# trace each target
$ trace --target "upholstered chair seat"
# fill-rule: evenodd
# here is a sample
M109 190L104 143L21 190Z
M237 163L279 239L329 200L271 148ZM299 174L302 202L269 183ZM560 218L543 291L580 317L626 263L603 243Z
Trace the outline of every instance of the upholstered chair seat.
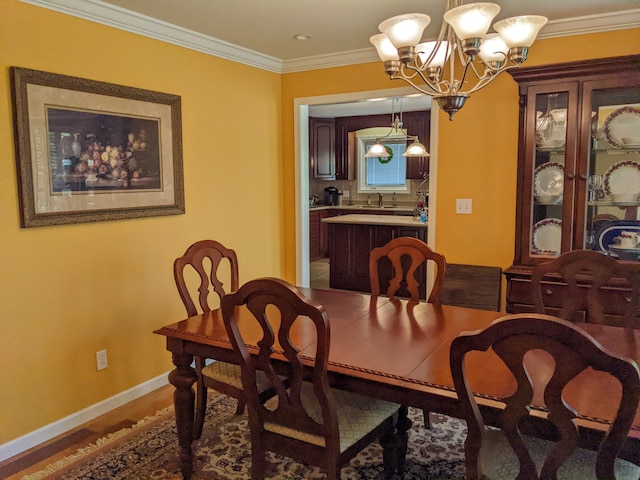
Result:
M519 459L500 430L487 429L484 433L480 455L481 468L486 480L513 480L517 478L519 471ZM597 452L582 448L576 448L572 455L565 461L558 471L558 480L564 479L597 480L595 473L595 468ZM545 440L525 435L523 439L539 473L546 458L554 446L555 442ZM640 467L628 461L618 458L615 462L616 480L640 480Z

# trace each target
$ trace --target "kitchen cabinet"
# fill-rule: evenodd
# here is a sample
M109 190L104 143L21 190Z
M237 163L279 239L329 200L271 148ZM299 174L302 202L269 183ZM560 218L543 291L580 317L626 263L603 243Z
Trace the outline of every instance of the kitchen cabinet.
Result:
M335 120L330 118L309 118L309 124L310 166L312 173L314 179L331 180L336 179L335 144Z
M398 215L403 215L410 216L412 212L389 209L382 209L374 207L368 208L363 207L359 208L355 207L351 209L342 207L344 208L334 208L315 210L310 210L309 215L309 249L311 262L327 257L329 253L328 224L322 221L323 218L335 216L354 214Z
M426 242L427 226L403 226L379 224L374 225L353 223L328 223L330 270L330 287L365 292L370 292L369 266L369 258L371 250L376 247L384 245L394 238L408 236L420 239ZM384 259L379 262L379 275L382 291L386 291L393 275L391 263ZM415 274L419 284L419 295L421 299L426 299L426 270L424 265L417 269ZM409 292L403 286L399 291L398 296L409 296Z
M313 262L328 256L328 241L327 224L321 221L322 219L339 214L334 210L324 209L322 210L312 210L309 214L309 243L310 261Z
M409 135L417 135L420 141L425 147L428 153L430 150L430 110L423 112L415 112L415 114L403 117L404 127L406 128ZM407 157L406 179L424 179L429 172L429 157Z
M640 145L632 141L625 144L622 137L640 137L640 72L637 67L640 55L515 69L510 72L519 85L520 109L515 256L513 266L505 271L507 282L507 311L516 313L533 310L529 287L532 268L565 252L577 249L594 249L618 257L620 261L638 261L640 252L618 252L613 242L622 229L640 231L640 218L638 214L640 186ZM605 294L611 298L607 312L614 323L618 306L627 302L629 293L623 283L615 281L605 287ZM558 281L546 284L547 304L553 306L549 313L557 313L567 287Z
M324 256L320 252L320 230L321 226L320 213L322 211L309 211L309 252L310 262L316 261Z
M328 226L324 221L323 223L321 219L337 215L339 214L334 210L325 210L320 212L320 253L322 258L327 257L329 253L328 227Z

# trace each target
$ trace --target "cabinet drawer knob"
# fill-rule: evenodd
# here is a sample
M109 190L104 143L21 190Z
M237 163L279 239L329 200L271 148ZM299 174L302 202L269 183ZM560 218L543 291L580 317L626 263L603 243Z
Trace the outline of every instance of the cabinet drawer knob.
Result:
M545 292L546 295L552 295L553 293L553 291L549 288L547 288Z
M626 296L625 299L626 303L631 303L632 299L632 297L628 296Z

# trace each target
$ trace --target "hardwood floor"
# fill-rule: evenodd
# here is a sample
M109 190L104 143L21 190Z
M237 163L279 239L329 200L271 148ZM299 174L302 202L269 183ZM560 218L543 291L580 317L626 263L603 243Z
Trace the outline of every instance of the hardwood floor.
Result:
M41 470L49 464L73 453L80 448L87 446L100 438L124 428L129 427L147 416L155 414L159 410L173 404L173 397L174 387L169 384L130 403L118 408L45 443L6 460L0 463L0 479L11 480L18 480L27 474Z

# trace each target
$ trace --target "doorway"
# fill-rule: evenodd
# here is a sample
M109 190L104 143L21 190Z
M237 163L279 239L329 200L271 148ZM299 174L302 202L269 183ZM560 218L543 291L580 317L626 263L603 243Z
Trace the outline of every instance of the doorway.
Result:
M346 104L361 102L372 105L374 99L387 99L415 94L415 90L409 87L392 89L360 92L312 97L294 98L294 125L296 180L296 207L295 211L296 219L296 284L305 287L309 287L311 266L309 259L309 132L308 128L310 111L317 107L327 108L344 106ZM436 210L435 206L437 182L437 151L438 111L437 102L433 102L431 109L430 152L430 173L429 177L430 207L429 229L427 234L429 245L435 249L435 240ZM433 275L428 272L427 288ZM391 110L375 112L391 114Z

